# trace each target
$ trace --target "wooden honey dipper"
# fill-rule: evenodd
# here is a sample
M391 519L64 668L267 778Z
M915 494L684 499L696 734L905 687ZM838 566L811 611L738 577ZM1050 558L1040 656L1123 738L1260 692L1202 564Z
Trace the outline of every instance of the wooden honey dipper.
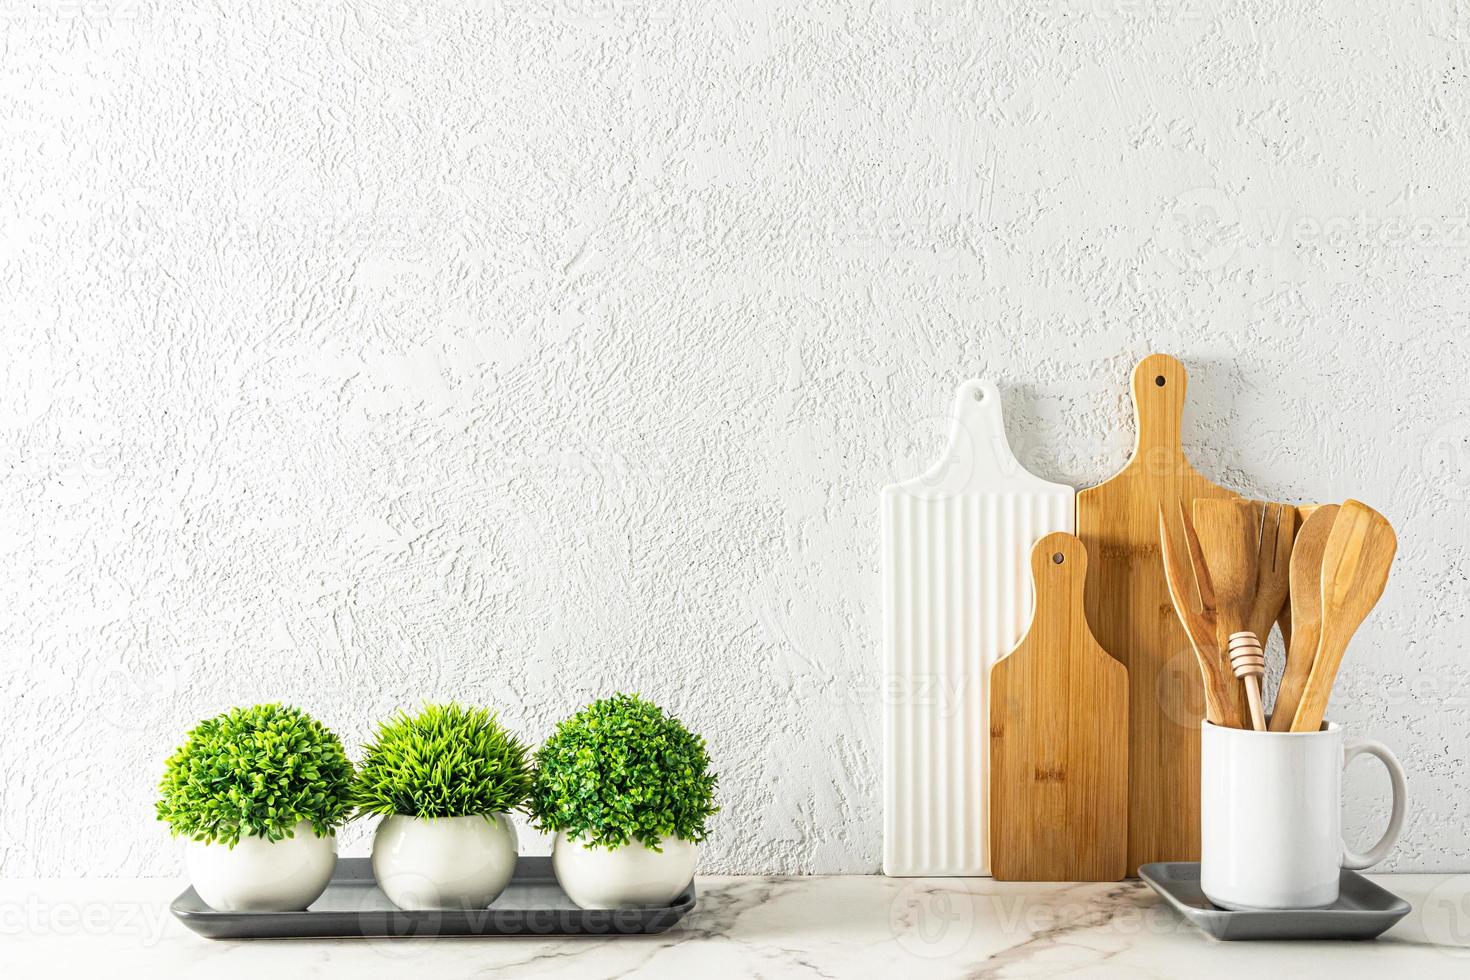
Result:
M1233 633L1229 636L1228 645L1231 665L1236 677L1242 680L1245 686L1252 726L1255 731L1266 731L1266 719L1264 713L1261 680L1264 675L1266 662L1263 648L1259 639L1253 631L1246 630Z

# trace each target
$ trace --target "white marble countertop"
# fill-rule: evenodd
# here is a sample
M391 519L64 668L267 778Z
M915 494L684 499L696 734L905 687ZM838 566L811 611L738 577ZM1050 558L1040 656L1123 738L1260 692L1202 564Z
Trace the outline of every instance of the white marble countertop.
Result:
M0 959L6 976L263 978L282 980L316 977L386 978L557 977L1014 977L1270 977L1300 969L1303 977L1464 977L1470 974L1470 875L1384 875L1374 879L1413 904L1414 911L1377 941L1365 943L1224 943L1207 938L1169 909L1141 882L1084 885L999 883L986 879L890 879L879 876L699 878L697 907L683 923L661 936L574 940L515 939L210 941L188 932L167 910L181 883L162 880L0 881Z

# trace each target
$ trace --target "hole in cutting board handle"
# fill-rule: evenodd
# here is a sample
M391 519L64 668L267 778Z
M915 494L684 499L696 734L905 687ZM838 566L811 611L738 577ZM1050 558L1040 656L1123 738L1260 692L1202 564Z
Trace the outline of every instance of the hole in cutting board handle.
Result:
M985 399L985 393L983 389L976 389L973 393L974 400L978 402L983 402Z
M1056 564L1060 565L1064 562L1065 558L1064 554L1060 552L1055 552L1052 557L1052 561Z
M1161 387L1165 386L1166 382L1165 376L1159 375L1154 379L1156 386Z

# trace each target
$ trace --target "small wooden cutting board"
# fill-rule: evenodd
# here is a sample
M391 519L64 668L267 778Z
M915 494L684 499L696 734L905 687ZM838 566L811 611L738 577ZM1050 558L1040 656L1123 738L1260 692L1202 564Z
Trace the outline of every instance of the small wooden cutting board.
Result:
M1088 552L1074 535L1060 531L1041 537L1032 549L1031 564L1036 600L1030 629L1015 650L992 665L990 677L990 847L992 875L1001 880L1064 881L1113 881L1127 874L1128 766L1128 670L1095 642L1082 607Z
M1086 590L1087 618L1096 640L1129 668L1129 874L1147 862L1200 860L1200 727L1204 714L1203 689L1189 641L1173 609L1160 555L1158 516L1161 510L1169 521L1180 521L1181 505L1202 497L1233 497L1237 495L1208 481L1191 466L1182 451L1180 430L1187 376L1182 364L1165 354L1145 356L1132 373L1132 394L1138 421L1134 456L1115 477L1077 494L1077 533L1092 559ZM1170 530L1182 536L1181 525Z

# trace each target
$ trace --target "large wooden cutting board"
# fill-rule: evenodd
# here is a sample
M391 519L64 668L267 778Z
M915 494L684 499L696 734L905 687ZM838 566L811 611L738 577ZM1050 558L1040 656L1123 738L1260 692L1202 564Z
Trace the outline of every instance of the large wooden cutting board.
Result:
M1181 421L1187 378L1183 365L1168 355L1154 354L1143 359L1133 371L1132 388L1138 431L1133 457L1117 476L1077 494L1077 534L1089 552L1091 569L1085 589L1087 617L1095 639L1129 669L1129 875L1146 862L1200 860L1200 723L1204 716L1203 690L1189 641L1174 611L1163 572L1158 539L1160 509L1170 522L1179 522L1180 504L1197 498L1237 496L1202 477L1187 460L1181 447Z
M1042 480L1024 469L1007 446L998 388L987 381L968 381L959 388L951 418L949 444L943 456L924 475L884 488L882 496L884 808L884 873L897 876L987 875L988 681L990 665L1011 650L1024 631L1033 601L1027 559L1032 542L1050 531L1073 529L1074 488Z
M1082 603L1088 553L1074 535L1054 532L1035 543L1030 559L1036 594L1035 613L1024 640L991 668L989 737L991 749L990 812L992 873L996 879L1042 881L1109 881L1122 879L1127 871L1128 774L1128 685L1126 668L1098 645L1088 627Z

